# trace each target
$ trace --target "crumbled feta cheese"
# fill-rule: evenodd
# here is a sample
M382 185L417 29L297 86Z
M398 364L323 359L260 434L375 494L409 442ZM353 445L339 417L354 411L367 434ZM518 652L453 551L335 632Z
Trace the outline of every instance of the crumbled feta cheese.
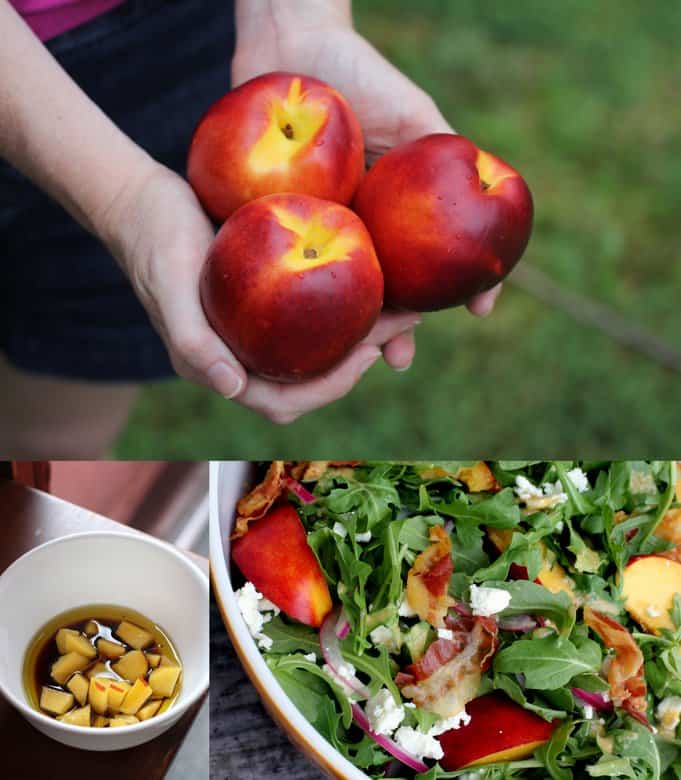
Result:
M583 703L584 715L585 719L589 720L593 719L594 714L594 710L593 706L587 703Z
M525 502L533 497L542 497L542 491L538 488L525 477L521 475L517 475L515 480L516 488L515 486L514 491L520 500Z
M333 682L340 686L347 697L354 700L356 696L356 691L344 682L342 678L355 677L356 671L353 665L347 662L343 661L336 672L327 664L322 665L322 672L328 676Z
M410 702L408 701L403 703L403 707L407 708L414 709L416 708L416 704L414 702Z
M510 604L511 596L507 591L502 589L475 585L471 585L470 590L470 598L473 615L489 617L502 611Z
M661 612L655 607L652 605L650 605L646 607L646 612L649 617L654 618L659 617L661 616Z
M386 626L382 625L371 631L369 635L372 643L377 646L383 645L391 652L397 652L399 649L393 630Z
M555 530L559 533L561 533L564 529L564 522L565 521L561 520L557 522L555 526Z
M370 541L372 537L371 531L365 531L367 532L355 534L355 539L357 543L366 543Z
M268 650L272 647L272 639L261 632L263 625L270 621L274 615L280 614L279 608L259 593L251 582L246 582L244 586L235 592L235 596L242 616L252 637L256 639L261 649Z
M576 489L581 493L591 490L587 475L578 467L576 467L567 472L567 477Z
M411 608L408 601L405 593L398 607L398 616L408 618L417 616L418 613Z
M404 719L405 715L403 707L395 701L392 693L386 688L382 688L372 697L367 702L365 710L371 728L376 734L391 735L400 725Z
M332 528L333 533L343 539L347 536L347 531L346 527L342 524L336 520Z
M458 730L462 726L467 726L471 721L471 716L464 710L448 718L442 720L433 725L428 732L429 735L433 737L440 735L447 731L454 729Z
M541 488L536 486L525 477L519 474L515 479L516 485L514 491L521 502L525 504L528 510L533 511L550 508L563 503L567 502L567 495L563 493L560 482L544 484Z
M662 731L669 735L674 735L681 720L681 697L677 696L668 696L659 703L656 710L656 716Z
M442 639L453 640L453 630L439 628L437 630L438 638Z
M655 493L657 489L653 476L649 473L642 471L635 470L631 472L630 483L630 489L633 494L646 494Z
M306 655L305 653L304 658L312 663L316 663L317 659L316 653L312 652L307 654Z
M398 745L418 759L431 758L437 760L441 759L444 753L440 744L436 738L410 727L402 726L395 732L394 739Z

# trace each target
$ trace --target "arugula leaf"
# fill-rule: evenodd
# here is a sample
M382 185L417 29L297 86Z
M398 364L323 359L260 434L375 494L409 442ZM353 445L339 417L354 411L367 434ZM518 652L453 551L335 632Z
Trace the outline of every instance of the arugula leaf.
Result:
M511 601L508 607L500 613L500 617L511 617L524 614L538 614L552 621L557 627L561 635L568 636L572 630L575 623L576 611L574 605L566 592L553 593L543 586L531 581L517 580L512 582L496 581L484 582L487 586L505 590L511 594Z
M549 742L539 747L535 752L535 756L543 763L553 780L572 780L574 775L571 769L562 765L559 760L560 755L564 752L573 727L573 721L564 721L553 733Z
M523 690L513 677L505 674L495 674L492 681L494 689L502 690L514 701L526 709L530 710L549 722L558 718L564 718L568 715L566 710L556 709L537 703L537 701L529 702Z
M449 503L431 503L430 508L439 513L454 517L459 521L466 520L496 528L514 528L518 526L521 519L520 510L514 493L511 488L505 488L491 496L478 499L475 503L468 503L464 499L455 500ZM473 500L477 496L467 496L468 500Z
M393 506L399 507L400 503L399 496L395 486L391 481L381 475L380 469L375 469L368 477L366 481L353 481L348 483L347 487L333 489L324 500L326 507L335 514L342 514L354 511L366 519L368 531L391 514Z
M584 493L579 492L567 475L567 470L565 464L556 460L553 464L565 492L568 496L570 502L575 512L583 515L587 515L594 510L594 505Z
M504 580L508 575L510 568L513 563L526 568L530 578L534 579L542 566L543 558L541 547L536 543L543 533L538 534L533 532L523 534L514 532L510 545L488 566L475 572L473 578L475 582L482 582L486 580Z
M596 672L599 664L594 664L594 656L583 658L583 648L579 649L567 639L557 636L550 636L544 638L519 640L499 652L495 658L494 669L496 673L522 673L525 677L526 687L539 690L553 690L567 685L574 676L589 672Z
M285 623L280 616L277 616L263 626L262 633L272 639L272 646L266 652L274 655L299 652L303 654L320 653L320 646L317 632L310 628L301 624L293 624Z
M660 780L662 771L660 755L653 735L648 728L632 719L627 719L628 728L615 730L609 734L613 737L614 750L612 755L606 754L594 765L587 767L588 774L593 777L629 777L644 780Z

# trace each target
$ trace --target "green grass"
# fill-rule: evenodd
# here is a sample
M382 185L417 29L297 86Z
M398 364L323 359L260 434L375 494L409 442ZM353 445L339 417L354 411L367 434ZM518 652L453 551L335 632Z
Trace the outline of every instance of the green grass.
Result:
M673 2L625 0L568 0L561 2L479 0L355 0L357 25L380 50L433 95L455 128L516 165L527 177L535 197L536 229L523 262L542 269L562 285L609 304L671 343L681 343L681 224L681 102L678 96L678 75L681 70L681 15ZM459 310L429 314L418 330L417 359L408 374L394 374L383 366L372 369L349 397L284 429L179 380L146 389L116 449L118 457L312 457L316 456L411 457L542 455L678 456L681 413L680 377L508 285L493 316L483 322Z

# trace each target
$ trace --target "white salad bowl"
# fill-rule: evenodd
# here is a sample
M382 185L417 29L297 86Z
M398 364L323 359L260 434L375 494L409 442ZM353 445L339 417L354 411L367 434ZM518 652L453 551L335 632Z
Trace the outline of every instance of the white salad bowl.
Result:
M253 471L251 464L245 461L211 462L210 483L210 549L211 571L214 592L227 632L245 670L258 692L266 708L294 744L329 777L345 780L367 780L367 775L354 766L336 751L332 746L305 718L291 701L267 666L241 615L230 579L230 535L236 512L236 504L252 483Z
M208 688L209 674L209 588L207 576L184 555L169 545L143 534L128 532L87 532L61 537L33 549L14 562L0 577L0 691L19 712L40 732L68 746L95 751L121 750L147 742L169 729L198 701ZM87 728L62 723L36 710L30 705L23 686L22 673L25 654L36 633L48 622L62 612L90 604L112 604L134 609L161 627L173 642L183 666L182 687L178 698L166 712L135 725L115 729Z

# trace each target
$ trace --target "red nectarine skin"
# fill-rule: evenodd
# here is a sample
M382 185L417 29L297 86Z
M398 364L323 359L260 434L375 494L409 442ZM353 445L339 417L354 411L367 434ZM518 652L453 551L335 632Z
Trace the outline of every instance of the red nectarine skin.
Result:
M531 194L522 177L503 161L479 149L466 137L450 134L433 134L395 148L380 158L362 180L353 205L370 232L384 273L386 303L399 308L423 311L440 309L461 304L476 294L492 287L506 276L522 255L530 236L533 212Z
M304 195L284 194L265 197L244 205L222 226L210 251L201 277L201 296L205 312L212 326L248 370L272 380L294 382L320 375L335 366L372 328L382 308L383 278L370 237L360 219L346 207Z
M232 548L232 558L246 578L251 581L258 591L280 608L287 615L310 626L319 627L331 608L332 604L327 584L316 558L307 541L305 530L295 508L289 504L283 504L269 511L266 516L250 524L247 534L234 542Z
M216 220L223 221L241 205L264 195L281 192L299 192L346 204L352 199L364 171L364 147L359 123L344 97L324 82L302 75L277 72L259 76L234 89L214 104L202 118L193 135L188 157L188 178L206 211Z
M445 755L439 762L446 771L452 771L468 766L498 761L518 759L531 754L538 745L549 740L559 721L548 722L514 702L502 693L495 691L470 701L465 707L471 719L469 724L446 732L438 737Z

